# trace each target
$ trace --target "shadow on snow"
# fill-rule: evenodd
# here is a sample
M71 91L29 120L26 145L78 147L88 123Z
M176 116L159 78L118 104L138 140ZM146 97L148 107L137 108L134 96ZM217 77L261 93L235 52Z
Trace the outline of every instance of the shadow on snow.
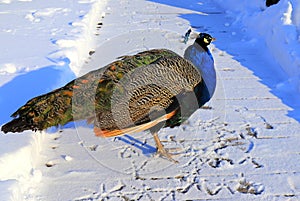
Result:
M117 137L116 138L121 141L125 143L133 146L141 150L144 155L147 155L152 154L156 152L156 148L150 145L145 142L143 142L129 135L125 134L125 135Z

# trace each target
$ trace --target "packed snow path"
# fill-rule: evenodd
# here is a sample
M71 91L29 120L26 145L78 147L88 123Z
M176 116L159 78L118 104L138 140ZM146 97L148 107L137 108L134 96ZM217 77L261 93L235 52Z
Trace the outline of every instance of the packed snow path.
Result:
M234 20L212 1L194 1L189 5L182 5L181 1L175 1L172 6L169 1L142 1L138 0L124 1L107 1L104 18L99 20L98 47L82 69L77 69L76 74L80 75L105 64L124 54L131 54L145 49L162 47L171 49L182 54L186 45L180 42L181 38L190 24L198 31L206 31L218 39L211 48L217 70L218 84L214 97L208 104L206 108L200 109L182 126L172 129L165 129L160 133L160 137L167 148L177 148L179 164L173 164L166 160L153 156L155 152L154 142L150 133L140 133L133 136L123 136L113 139L95 138L91 129L78 125L63 129L58 133L42 135L42 139L38 138L37 143L44 143L36 150L40 152L37 164L32 171L32 175L22 192L25 200L160 200L296 200L300 200L300 150L299 146L300 134L300 123L288 114L292 108L285 105L278 97L271 93L270 86L263 84L272 82L272 76L279 72L272 72L272 67L276 64L262 53L266 47L258 41L252 40L244 33L232 24ZM267 69L262 73L259 69Z

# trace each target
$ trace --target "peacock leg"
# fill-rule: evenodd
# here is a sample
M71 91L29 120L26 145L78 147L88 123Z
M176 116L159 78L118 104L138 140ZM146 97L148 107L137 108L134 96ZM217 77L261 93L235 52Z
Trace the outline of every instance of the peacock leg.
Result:
M156 144L157 150L157 154L168 159L169 160L175 163L178 163L178 161L172 158L172 155L165 149L160 140L156 131L154 134L153 132L153 136Z

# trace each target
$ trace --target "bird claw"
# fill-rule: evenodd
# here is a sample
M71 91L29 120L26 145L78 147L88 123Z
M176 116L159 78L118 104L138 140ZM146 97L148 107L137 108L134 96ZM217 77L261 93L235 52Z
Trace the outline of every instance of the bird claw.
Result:
M158 147L156 154L163 158L164 158L170 161L176 163L180 163L176 160L172 158L174 157L171 157L175 154L171 154L163 147L159 148Z

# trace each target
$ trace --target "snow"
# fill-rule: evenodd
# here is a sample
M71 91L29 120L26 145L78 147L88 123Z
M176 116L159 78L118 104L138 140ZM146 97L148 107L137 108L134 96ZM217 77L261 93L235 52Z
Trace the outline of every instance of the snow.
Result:
M1 200L23 200L24 192L28 192L33 184L40 182L42 174L40 171L35 169L38 162L39 156L39 152L41 151L43 142L44 134L36 135L30 135L28 132L21 135L6 136L2 136L1 144L0 167L1 171L0 173L1 197L0 195Z
M145 1L135 0L127 1L115 0L45 1L41 2L34 0L0 0L0 38L1 44L0 67L0 124L6 123L13 112L31 98L59 87L76 77L111 62L120 56L154 48L168 48L182 55L187 46L182 41L182 36L190 26L196 31L206 31L218 39L210 48L215 61L217 72L217 88L213 98L207 105L209 109L200 109L181 127L161 130L160 137L167 148L176 148L178 165L153 155L155 151L154 144L151 134L146 132L105 139L95 137L91 129L84 126L79 122L62 128L50 129L41 133L26 132L19 134L0 134L0 200L119 200L123 199L160 200L188 200L199 199L234 200L300 200L299 150L300 90L300 48L299 41L300 19L300 3L296 0L281 0L278 4L266 8L263 0L244 1L229 0L199 1L159 0Z
M285 72L288 76L287 80L283 83L288 87L292 87L296 92L300 92L300 48L299 43L300 39L299 35L300 25L300 5L299 1L293 0L282 0L278 3L268 8L266 8L263 0L258 0L249 2L247 1L242 1L238 4L233 0L224 2L223 0L215 0L221 5L225 7L230 14L235 16L237 20L233 23L242 23L245 32L252 34L252 36L260 36L265 43L268 49L271 53L274 59Z

